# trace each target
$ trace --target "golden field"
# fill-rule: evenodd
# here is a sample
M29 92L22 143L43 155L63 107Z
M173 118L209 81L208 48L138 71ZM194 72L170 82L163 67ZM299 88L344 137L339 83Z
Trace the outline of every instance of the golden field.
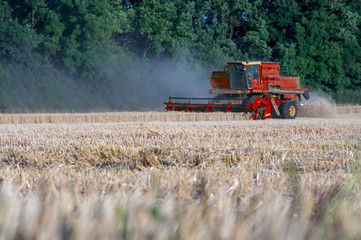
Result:
M360 107L338 106L338 113L332 114L324 109L304 109L301 117L294 120L269 119L264 121L247 121L243 115L223 113L134 113L48 114L0 115L0 239L358 239L361 235L361 119Z

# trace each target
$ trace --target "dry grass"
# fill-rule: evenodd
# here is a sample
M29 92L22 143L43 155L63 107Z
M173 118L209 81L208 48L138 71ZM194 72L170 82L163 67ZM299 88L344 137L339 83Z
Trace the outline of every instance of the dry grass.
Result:
M339 114L361 114L361 106L359 105L338 105L337 108Z
M0 125L0 239L142 239L146 238L169 239L336 239L344 238L353 239L361 237L361 195L360 191L361 135L361 121L358 115L340 115L334 118L301 118L294 120L271 119L264 121L216 121L218 114L168 114L168 120L174 118L179 122L159 122L165 113L131 113L126 117L139 116L132 122L108 123L108 115L104 116L104 123L86 123L60 124L10 124ZM148 120L142 118L148 114L155 115ZM232 120L234 114L225 115Z

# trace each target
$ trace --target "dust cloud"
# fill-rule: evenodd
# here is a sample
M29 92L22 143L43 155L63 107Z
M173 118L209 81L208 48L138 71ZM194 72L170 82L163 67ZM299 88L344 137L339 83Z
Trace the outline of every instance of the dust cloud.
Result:
M7 113L63 112L104 112L127 111L164 111L164 106L163 102L168 101L169 96L190 97L208 97L208 91L210 87L210 69L185 61L173 61L168 59L156 60L146 60L123 53L114 54L103 53L103 55L92 54L89 59L94 75L86 77L79 77L51 64L43 64L40 60L33 62L31 68L12 64L0 64L0 73L2 73L2 81L0 81L0 112Z
M130 71L128 75L129 88L134 94L127 96L130 105L140 110L159 110L163 109L163 102L168 100L169 96L176 97L209 97L208 91L210 87L210 73L201 66L191 66L189 63L168 61L163 60L158 62L153 62L151 65L147 64L136 64L129 67Z
M335 117L338 115L335 101L328 95L322 91L321 90L318 90L314 91L310 91L310 99L302 101L303 105L300 106L298 116L301 117L311 117L318 118L316 117L330 118Z

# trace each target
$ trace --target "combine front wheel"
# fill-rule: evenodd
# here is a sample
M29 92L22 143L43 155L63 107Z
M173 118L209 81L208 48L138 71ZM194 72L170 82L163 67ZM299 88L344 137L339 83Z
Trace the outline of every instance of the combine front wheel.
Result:
M297 108L297 104L293 101L288 101L282 104L280 109L281 111L281 113L284 119L295 119L297 115L298 110Z

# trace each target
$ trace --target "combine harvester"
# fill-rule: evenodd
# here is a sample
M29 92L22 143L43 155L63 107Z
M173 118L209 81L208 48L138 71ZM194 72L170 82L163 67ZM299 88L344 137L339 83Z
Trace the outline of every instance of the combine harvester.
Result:
M220 111L227 112L239 112L252 113L251 120L275 117L289 119L293 119L297 116L298 108L301 103L301 95L307 100L309 97L309 89L300 87L300 77L289 77L288 67L282 68L279 63L271 62L256 62L228 61L224 71L213 71L211 77L211 88L208 92L215 97L207 98L203 98L169 97L169 102L164 102L168 111L210 112Z

